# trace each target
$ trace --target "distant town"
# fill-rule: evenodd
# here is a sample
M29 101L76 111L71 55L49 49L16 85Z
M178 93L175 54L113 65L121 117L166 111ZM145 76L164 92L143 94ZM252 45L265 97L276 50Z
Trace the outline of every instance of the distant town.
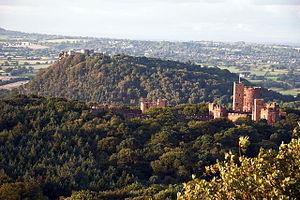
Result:
M287 95L291 95L295 96L300 93L300 47L294 46L271 44L253 44L242 42L228 43L224 42L204 41L175 42L161 41L146 41L100 38L74 37L38 34L30 34L6 30L0 28L0 66L1 74L8 74L15 70L11 75L31 79L41 68L46 68L57 60L61 51L70 52L80 51L82 49L92 49L96 52L103 53L109 55L122 54L160 58L166 60L174 60L184 62L190 62L205 66L222 68L241 75L246 79L252 83ZM3 78L0 85L6 84Z

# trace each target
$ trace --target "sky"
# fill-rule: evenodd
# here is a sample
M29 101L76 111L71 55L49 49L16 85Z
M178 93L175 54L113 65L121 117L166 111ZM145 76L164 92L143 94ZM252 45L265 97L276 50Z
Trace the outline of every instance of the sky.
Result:
M231 41L236 41L278 43L300 43L300 0L0 0L0 27L8 29L29 32L68 35L101 37L129 39L185 41L198 40Z

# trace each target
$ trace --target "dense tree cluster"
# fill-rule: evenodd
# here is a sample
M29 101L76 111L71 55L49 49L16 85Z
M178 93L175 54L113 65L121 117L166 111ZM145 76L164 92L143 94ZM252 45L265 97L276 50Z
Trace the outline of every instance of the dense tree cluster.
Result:
M235 124L225 119L219 119L208 121L198 121L190 117L207 113L207 104L183 105L161 109L152 109L147 113L148 117L144 119L126 119L110 110L100 112L96 114L90 110L88 104L78 101L69 101L59 98L44 98L33 96L24 96L20 95L0 101L0 197L12 195L21 197L25 195L28 199L56 198L60 196L70 196L72 191L77 191L70 198L79 199L75 196L85 195L108 199L121 199L126 198L155 196L156 199L176 199L176 193L181 190L181 183L189 180L192 174L203 178L205 165L215 164L216 159L222 160L225 152L231 151L238 155L240 136L248 136L251 144L243 154L251 157L258 154L260 147L277 149L282 142L290 142L292 133L300 118L299 112L290 109L286 119L279 122L273 126L268 125L265 121L255 123L247 119L240 119Z
M231 101L232 88L233 82L238 80L237 75L231 73L227 70L222 70L218 68L209 68L191 64L172 61L165 61L158 59L142 57L134 57L122 55L110 56L99 54L88 56L80 53L64 58L47 69L39 73L35 79L29 83L25 89L25 92L49 96L55 96L88 101L95 101L104 103L137 104L141 98L146 98L150 99L163 98L168 100L171 104L186 103L198 103L218 100L227 103ZM264 90L264 98L267 100L294 100L292 96L286 97L272 91Z

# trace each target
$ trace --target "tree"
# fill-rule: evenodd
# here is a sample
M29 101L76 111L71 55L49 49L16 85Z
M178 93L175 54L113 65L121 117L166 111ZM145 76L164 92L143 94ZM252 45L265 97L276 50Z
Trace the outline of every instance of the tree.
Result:
M218 119L207 121L200 121L186 117L187 115L200 114L207 111L207 105L183 105L150 111L147 119L127 119L121 116L118 110L108 108L98 113L91 112L88 105L84 102L67 100L60 98L46 98L34 96L17 95L0 100L0 187L3 186L2 194L18 198L22 194L25 198L25 183L19 184L20 181L30 181L39 183L44 195L51 199L57 199L61 196L70 196L73 191L97 191L95 199L122 199L132 197L147 199L157 196L157 199L168 199L179 191L183 181L188 181L192 174L205 177L205 166L215 164L217 159L222 160L224 153L230 151L237 154L239 147L246 151L248 143L243 140L239 143L239 136L249 137L250 144L246 152L242 151L242 155L252 157L257 155L261 146L277 149L283 140L288 143L294 130L294 137L298 136L298 124L300 113L294 110L287 112L290 117L273 126L263 122L245 124L244 122L239 125L225 119ZM133 188L126 187L130 184L135 184L141 186ZM179 184L179 188L173 187Z
M247 136L241 136L239 139L239 154L241 157L241 152L245 152L248 147L250 144L249 137Z
M41 189L38 185L34 183L22 182L18 182L14 183L5 183L0 186L0 200L17 200L21 199L28 200L44 200L48 199L43 194Z
M238 158L238 163L236 156L230 152L225 155L225 162L219 162L206 168L208 174L219 174L219 176L214 176L211 180L195 179L184 185L184 190L182 193L178 193L178 200L189 199L214 199L218 200L225 199L297 199L300 195L300 139L294 139L288 144L282 144L277 152L274 150L267 150L261 149L257 157L249 158L242 156Z

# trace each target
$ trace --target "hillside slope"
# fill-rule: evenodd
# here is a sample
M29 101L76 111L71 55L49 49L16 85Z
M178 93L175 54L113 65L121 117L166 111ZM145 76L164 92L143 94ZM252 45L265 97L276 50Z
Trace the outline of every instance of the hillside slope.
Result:
M141 97L150 99L163 98L167 99L171 104L186 103L195 103L219 100L226 103L230 101L233 81L238 79L237 75L231 73L227 70L222 70L218 68L208 68L186 63L182 63L173 61L165 61L158 59L142 57L134 57L123 55L108 56L101 54L97 54L89 56L78 53L64 58L47 69L39 73L26 87L26 93L32 93L45 96L55 96L88 101L95 101L105 103L137 104ZM267 96L271 96L282 100L282 95L270 95L270 92L266 92Z
M51 200L57 199L61 196L71 196L71 191L82 191L76 194L70 199L101 199L105 200L138 199L151 199L156 200L175 199L177 192L183 187L181 183L190 180L193 174L203 178L204 167L215 163L217 159L222 160L225 152L231 151L238 155L238 141L240 136L249 136L250 145L243 154L248 157L256 156L261 147L267 149L272 148L277 149L282 142L287 143L291 140L291 134L300 119L300 110L287 110L287 117L273 126L268 125L264 121L257 123L246 120L240 120L235 124L225 119L217 119L209 121L196 121L187 117L207 113L207 105L203 104L195 105L180 105L163 109L154 109L148 113L148 119L136 119L128 120L109 109L98 113L90 112L89 105L83 102L66 100L59 98L47 98L19 95L0 100L0 199L46 199L41 197L42 193ZM286 168L291 172L296 168Z

